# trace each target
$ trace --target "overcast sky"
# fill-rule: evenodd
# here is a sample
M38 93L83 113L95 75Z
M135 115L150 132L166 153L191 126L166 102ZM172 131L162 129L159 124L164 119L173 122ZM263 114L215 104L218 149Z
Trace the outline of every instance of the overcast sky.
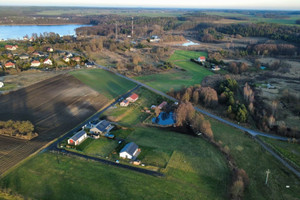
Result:
M31 5L40 6L86 6L109 7L166 7L189 8L222 8L245 9L278 9L282 10L287 9L300 10L300 0L226 0L187 0L111 0L107 1L95 0L0 0L0 5L20 5L33 6Z

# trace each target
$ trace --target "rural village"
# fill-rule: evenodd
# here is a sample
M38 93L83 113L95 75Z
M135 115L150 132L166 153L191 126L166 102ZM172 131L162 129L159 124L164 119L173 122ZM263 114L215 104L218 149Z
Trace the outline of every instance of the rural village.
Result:
M26 24L32 20L41 25L83 24L71 35L61 35L54 33L33 33L18 40L8 39L0 41L0 199L100 199L198 199L299 199L300 183L300 122L300 58L299 21L294 20L300 13L287 12L233 11L212 11L153 9L146 10L126 9L67 8L63 9L25 8L22 12L26 17L0 14L0 23L7 25ZM292 19L294 24L288 24Z

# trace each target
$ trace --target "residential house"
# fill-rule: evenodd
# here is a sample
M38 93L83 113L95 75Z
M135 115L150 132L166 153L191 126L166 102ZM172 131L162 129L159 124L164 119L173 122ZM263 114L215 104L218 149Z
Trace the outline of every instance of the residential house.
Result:
M109 123L111 122L105 121L107 120L103 120L101 121L95 125L90 129L90 132L94 134L99 134L104 136L107 133L112 129L115 127Z
M29 56L25 54L22 54L22 56L21 54L19 58L22 60L29 59Z
M153 35L152 37L151 35L150 42L159 42L160 40L160 39L157 35Z
M65 56L63 59L65 62L70 62L70 58Z
M44 56L44 54L40 52L35 52L34 51L33 56L42 57Z
M68 52L66 55L67 58L69 58L73 57L73 54Z
M78 132L69 139L68 140L68 144L77 146L78 145L81 143L88 137L86 132L83 130L82 130Z
M15 63L14 63L10 61L5 64L5 68L15 68Z
M17 49L18 47L18 45L5 45L5 49L10 50L12 51Z
M47 50L47 52L53 52L55 50L51 47L48 47Z
M133 93L132 95L126 98L126 100L128 100L130 102L134 102L139 99L138 98L139 96L137 94Z
M211 68L211 70L215 71L219 71L220 69L221 68L217 65L212 65Z
M85 65L87 68L94 67L94 63L92 62L86 62Z
M41 61L35 60L31 62L31 67L39 67L41 63L39 62Z
M161 109L165 106L168 104L166 103L168 102L164 101L157 107L160 109Z
M53 64L52 61L53 60L51 60L48 58L44 60L43 64L48 65L52 65Z
M1 89L4 85L4 83L2 82L0 82L0 87Z
M78 56L74 57L73 56L72 60L78 62L80 62L81 58Z
M120 106L125 107L127 107L129 105L129 101L127 100L123 100L120 104Z
M127 144L121 149L121 150L119 154L120 157L126 159L130 159L135 160L140 153L142 151L137 147L139 146L134 143L135 142L131 142Z
M199 62L205 62L206 61L206 57L202 56L201 56L196 60Z

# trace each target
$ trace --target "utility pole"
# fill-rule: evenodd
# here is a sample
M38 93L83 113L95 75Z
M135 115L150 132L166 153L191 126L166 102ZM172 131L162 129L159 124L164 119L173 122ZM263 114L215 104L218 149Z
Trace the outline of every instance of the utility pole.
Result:
M133 18L132 16L131 29L131 36L133 39Z
M270 172L269 168L266 172L266 179L265 184L267 185L268 180Z

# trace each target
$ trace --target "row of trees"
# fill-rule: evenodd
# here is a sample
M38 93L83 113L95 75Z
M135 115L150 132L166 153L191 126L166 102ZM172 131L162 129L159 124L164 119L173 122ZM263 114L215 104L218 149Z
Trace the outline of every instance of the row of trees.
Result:
M28 121L17 121L10 120L6 121L0 121L0 134L18 137L26 139L30 139L38 135L36 134L38 133L34 133L34 127L32 123Z

